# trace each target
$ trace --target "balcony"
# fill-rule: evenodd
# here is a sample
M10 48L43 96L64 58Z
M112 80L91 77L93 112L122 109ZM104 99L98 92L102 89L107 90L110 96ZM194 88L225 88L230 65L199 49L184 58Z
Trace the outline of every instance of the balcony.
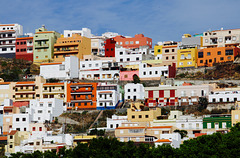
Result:
M7 39L11 38L15 39L16 37L15 36L3 37L0 36L0 39Z
M67 46L77 45L77 46L81 43L79 42L72 42L68 43L58 43L54 44L54 47L58 47Z
M92 85L88 84L81 84L77 85L71 85L70 88L74 88L87 87L92 87Z
M54 50L54 54L68 54L73 53L77 53L80 51L77 49L68 49L64 50Z
M83 99L79 100L81 99L77 100L71 100L72 103L85 102L92 102L92 100L88 100L84 99L86 100Z
M55 89L57 90L53 89L55 90L43 90L43 93L64 93L64 90L62 89Z
M45 44L39 45L41 44L35 44L35 46L34 44L35 48L48 48L49 46L49 44Z
M92 94L92 91L84 91L86 92L82 91L80 92L71 92L71 94L76 95L83 95Z
M20 101L25 100L35 99L35 97L22 97L20 98L15 98L16 101Z

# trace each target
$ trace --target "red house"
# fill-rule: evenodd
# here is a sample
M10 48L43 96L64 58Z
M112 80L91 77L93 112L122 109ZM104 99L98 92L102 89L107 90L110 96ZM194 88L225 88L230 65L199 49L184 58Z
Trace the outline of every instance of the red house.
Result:
M16 59L22 59L24 60L33 61L33 37L29 37L23 36L22 37L16 38L16 44L15 42L16 50Z
M115 57L115 47L116 41L112 38L108 39L105 41L105 57Z

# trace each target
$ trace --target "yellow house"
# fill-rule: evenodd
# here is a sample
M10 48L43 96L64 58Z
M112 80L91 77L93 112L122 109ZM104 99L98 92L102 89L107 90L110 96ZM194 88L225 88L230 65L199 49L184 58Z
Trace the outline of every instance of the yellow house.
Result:
M144 105L138 102L134 102L136 103L132 103L130 108L128 110L127 108L127 113L128 121L135 122L149 122L155 120L153 119L157 119L158 116L161 116L161 108L159 108L147 110L144 109Z
M154 56L156 56L162 54L162 45L155 45L154 48Z
M12 130L9 134L8 132L7 141L7 145L5 145L5 152L8 153L15 153L15 146L20 146L21 141L29 138L29 132L25 131L20 132L16 130Z
M97 135L76 135L78 136L74 136L74 141L73 146L76 147L78 142L83 143L87 143L93 139L93 138L97 138Z
M183 46L185 47L180 47L180 49L178 49L177 62L177 68L180 68L195 67L196 69L197 65L197 55L198 51L197 47L189 47Z
M236 123L240 122L240 102L236 101L235 106L235 110L231 110L231 117L232 125L233 127Z

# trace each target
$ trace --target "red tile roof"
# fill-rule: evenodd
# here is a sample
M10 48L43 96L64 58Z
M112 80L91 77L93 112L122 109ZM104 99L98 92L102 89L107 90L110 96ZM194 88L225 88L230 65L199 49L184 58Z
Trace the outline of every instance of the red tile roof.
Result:
M198 137L204 135L208 135L205 133L195 133L195 137Z
M168 139L159 139L155 142L172 142Z
M18 130L13 130L7 135L14 135L17 131Z
M13 106L16 107L28 106L29 104L29 102L13 102Z

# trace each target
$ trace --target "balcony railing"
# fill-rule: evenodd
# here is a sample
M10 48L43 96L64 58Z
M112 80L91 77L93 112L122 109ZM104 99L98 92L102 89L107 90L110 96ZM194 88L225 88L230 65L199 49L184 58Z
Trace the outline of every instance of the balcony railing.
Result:
M42 48L49 47L49 44L45 44L39 45L41 44L35 44L35 48Z

